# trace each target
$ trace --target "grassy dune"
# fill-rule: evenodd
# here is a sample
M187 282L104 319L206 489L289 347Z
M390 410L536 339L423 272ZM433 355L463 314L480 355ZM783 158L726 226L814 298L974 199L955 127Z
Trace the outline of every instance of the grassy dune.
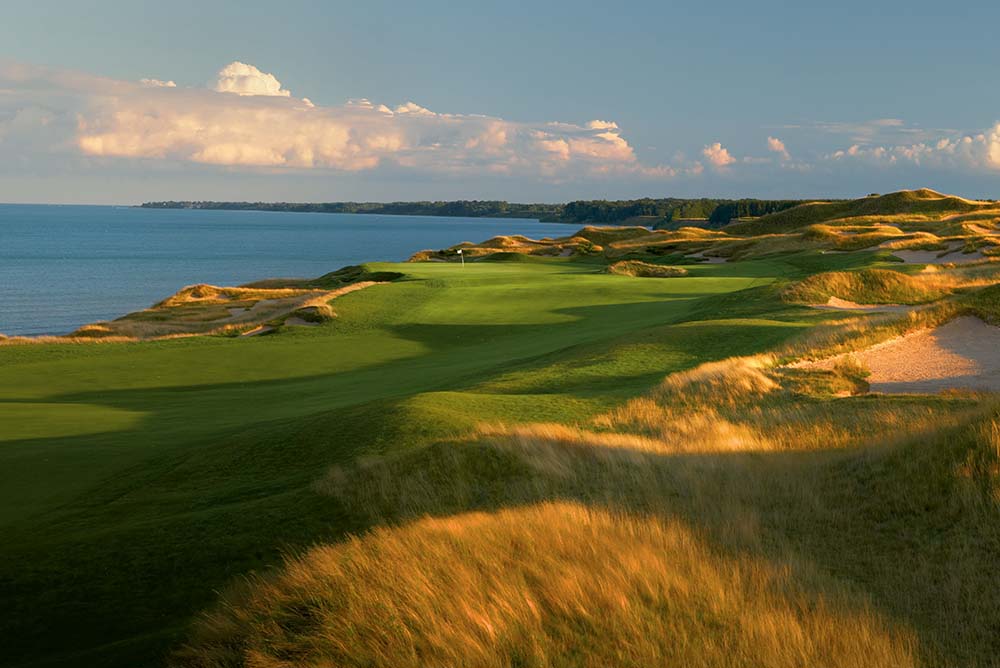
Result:
M682 267L676 267L660 265L634 260L628 261L621 261L610 264L607 268L608 273L625 276L651 278L669 278L687 275L689 271Z
M852 222L790 210L788 232L587 230L558 241L508 237L420 254L427 262L364 265L309 281L263 281L237 289L195 289L151 310L185 309L175 323L234 307L230 302L295 298L294 309L329 307L337 314L311 327L280 327L268 337L191 336L144 341L0 346L0 638L0 666L296 666L311 665L630 666L996 666L1000 647L1000 408L989 394L871 396L863 369L846 362L825 370L786 366L787 361L847 351L966 313L1000 321L999 263L989 260L928 271L893 261L895 244L990 247L989 207L918 191L851 209ZM808 307L830 296L862 302L927 303L911 313L850 314ZM666 280L646 280L636 270L684 268ZM326 295L365 281L378 283L328 300ZM624 276L607 270L619 261L630 262Z
M980 214L986 212L992 216L1000 215L1000 206L996 202L976 201L942 194L929 189L918 189L868 197L857 200L834 202L818 202L806 204L765 216L753 221L737 223L730 226L742 234L753 233L787 231L818 223L833 222L840 224L856 222L870 223L879 221L889 222L897 218L909 222L939 221L944 218L973 213Z
M949 283L956 284L951 278L936 274L914 276L895 271L880 269L868 269L854 272L825 272L811 276L790 286L784 293L789 300L809 304L822 304L832 297L868 304L916 304L934 301L947 294Z
M515 236L498 237L476 244L466 242L446 249L422 251L414 256L414 260L459 261L458 249L467 258L508 258L515 254L525 257L570 257L609 261L647 261L654 259L675 264L698 262L711 257L741 260L818 250L841 252L868 250L884 253L884 259L891 259L892 250L937 250L943 256L959 252L966 254L979 252L986 256L1000 253L1000 239L996 227L1000 217L1000 203L967 200L924 189L868 197L852 201L808 203L756 219L734 222L720 230L684 227L674 230L648 230L644 228L583 228L570 237L536 240Z
M993 563L1000 538L1000 411L974 397L836 400L829 394L828 372L790 378L759 357L713 363L672 375L651 393L594 420L590 429L545 425L481 429L469 438L333 470L316 487L380 529L346 543L315 548L288 561L277 574L253 579L227 593L222 604L197 623L190 642L173 658L176 666L395 665L646 665L664 660L695 666L992 665L998 645L992 631L1000 618L1000 592Z

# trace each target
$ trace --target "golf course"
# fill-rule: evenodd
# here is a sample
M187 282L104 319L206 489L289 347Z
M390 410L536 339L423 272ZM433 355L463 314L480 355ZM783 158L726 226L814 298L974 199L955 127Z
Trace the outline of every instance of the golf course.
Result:
M194 286L140 312L59 337L0 339L0 666L255 666L1000 666L1000 413L990 353L959 347L969 326L989 349L1000 317L1000 207L923 190L845 202L807 204L718 229L587 228L548 241L506 237L416 253L412 262L367 264L311 280L261 282L238 288ZM927 336L921 356L938 364L925 375L880 362L879 345L908 345L912 336Z

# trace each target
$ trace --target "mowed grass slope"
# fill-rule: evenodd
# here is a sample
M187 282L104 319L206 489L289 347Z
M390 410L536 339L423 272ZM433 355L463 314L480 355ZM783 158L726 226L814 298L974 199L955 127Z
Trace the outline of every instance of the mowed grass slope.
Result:
M793 263L773 261L690 267L688 276L654 281L605 274L594 264L553 260L539 263L509 263L372 265L373 271L402 271L403 280L340 297L336 322L247 339L208 337L138 343L65 344L0 347L0 593L5 605L0 622L0 665L159 665L191 621L236 576L281 563L281 554L369 527L368 520L314 487L329 466L352 463L360 457L410 451L468 432L481 422L573 422L586 420L645 391L668 371L773 347L826 316L785 304L774 293L760 294L752 317L727 314L728 302L710 305L734 291L759 289L779 277L803 274Z

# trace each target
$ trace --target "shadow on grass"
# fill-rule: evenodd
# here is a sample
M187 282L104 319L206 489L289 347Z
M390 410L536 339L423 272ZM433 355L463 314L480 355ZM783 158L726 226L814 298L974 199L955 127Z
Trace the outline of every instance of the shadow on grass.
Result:
M514 369L530 369L541 362L572 365L580 356L646 337L655 342L666 324L679 322L689 309L658 312L656 302L567 309L581 321L554 325L450 325L400 326L395 333L428 346L428 354L349 372L254 382L80 393L45 400L92 403L145 412L146 418L132 430L87 436L5 443L5 453L25 457L20 476L44 482L48 458L75 451L84 470L86 453L99 451L110 462L120 457L128 463L98 477L62 502L6 529L0 555L0 597L5 603L0 632L6 640L0 660L4 665L143 665L176 640L190 616L214 602L216 591L238 575L280 564L281 554L369 528L373 523L333 498L317 494L311 487L320 471L365 455L412 449L455 435L456 425L467 425L475 416L445 413L438 421L411 414L404 398L428 391L481 388ZM768 347L794 331L791 327L735 326L730 331L687 325L701 342L696 356L681 361L678 368ZM609 377L593 374L570 379L556 370L531 380L522 392L616 392L624 382L634 393L672 369L652 368ZM733 314L733 303L714 296L690 301L717 315ZM454 511L489 506L474 499L454 505Z
M556 500L572 501L616 512L680 519L704 537L722 556L759 558L792 571L795 581L816 582L795 569L819 569L830 585L845 588L860 605L867 604L917 632L922 665L993 666L1000 651L1000 513L994 489L996 472L969 473L969 462L983 446L978 423L893 448L863 451L720 453L666 455L627 449L553 443L522 444L474 441L441 443L407 455L335 469L317 486L371 526L390 525L425 516L449 516L469 511L492 511ZM809 606L836 595L838 591L817 589Z

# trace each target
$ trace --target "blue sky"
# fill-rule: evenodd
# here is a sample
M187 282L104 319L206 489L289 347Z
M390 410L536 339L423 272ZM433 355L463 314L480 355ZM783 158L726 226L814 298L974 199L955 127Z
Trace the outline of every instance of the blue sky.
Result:
M841 196L924 185L969 196L1000 196L1000 87L995 84L1000 45L994 36L1000 5L974 2L701 2L599 3L310 2L46 2L5 7L0 35L0 201L130 202L168 198L319 200L347 199L500 198L523 201L678 195ZM169 88L139 84L144 79L175 83Z

